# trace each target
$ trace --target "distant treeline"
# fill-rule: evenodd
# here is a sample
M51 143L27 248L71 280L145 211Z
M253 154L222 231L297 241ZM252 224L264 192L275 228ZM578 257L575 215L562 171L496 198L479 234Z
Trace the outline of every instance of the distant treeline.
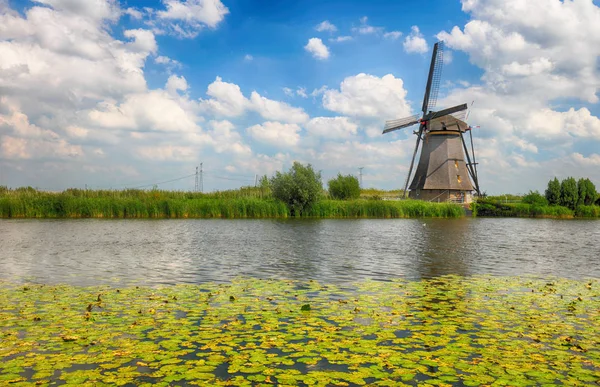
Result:
M281 218L294 217L288 205L280 200L274 199L267 189L259 187L246 187L241 189L204 194L195 192L152 190L148 191L132 189L124 190L92 190L70 189L60 192L48 192L35 190L31 187L12 189L0 186L0 217L5 218ZM464 217L464 210L460 205L431 203L410 200L400 201L369 199L333 200L322 198L309 206L301 213L296 213L296 217L341 218L398 218L421 217Z
M531 191L522 197L511 195L504 195L479 199L473 206L474 213L478 216L517 217L537 217L570 218L576 217L587 218L595 218L600 217L600 198L593 183L588 179L581 179L567 178L561 182L556 178L549 181L547 188L543 196L537 191Z

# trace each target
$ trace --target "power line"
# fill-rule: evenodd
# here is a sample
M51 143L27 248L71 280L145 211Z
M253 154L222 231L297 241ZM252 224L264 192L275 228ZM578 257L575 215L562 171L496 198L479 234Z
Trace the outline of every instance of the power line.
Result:
M191 174L189 175L188 175L173 179L165 181L149 184L132 187L130 187L130 189L134 189L146 187L155 185L164 184L168 183L185 179L190 177L195 176L195 174Z

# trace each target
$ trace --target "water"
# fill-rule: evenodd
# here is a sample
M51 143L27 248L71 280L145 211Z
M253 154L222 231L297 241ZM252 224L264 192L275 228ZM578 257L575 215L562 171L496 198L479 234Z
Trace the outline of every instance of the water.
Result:
M306 280L313 279L328 283L348 283L367 278L386 280L397 278L418 279L450 274L467 276L472 274L554 276L578 279L600 276L600 222L592 220L498 219L456 219L332 220L59 220L0 220L0 279L48 283L65 283L76 285L114 284L118 283L151 285L185 283L226 282L241 276Z

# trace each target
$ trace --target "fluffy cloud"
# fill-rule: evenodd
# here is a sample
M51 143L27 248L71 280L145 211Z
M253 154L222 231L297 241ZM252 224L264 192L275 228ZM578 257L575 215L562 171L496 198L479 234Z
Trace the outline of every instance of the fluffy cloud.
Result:
M167 9L156 12L157 20L163 22L162 26L166 27L168 32L181 37L190 38L197 36L201 29L205 27L215 28L224 18L229 12L228 8L219 0L163 0Z
M312 54L316 59L323 60L328 58L330 54L328 49L325 45L320 38L310 38L307 43L304 47L304 49Z
M405 39L403 43L404 50L408 53L417 53L421 54L426 53L429 49L426 41L423 36L420 32L418 26L412 26L411 32Z
M248 111L256 111L264 118L268 120L281 121L292 123L302 123L308 121L308 115L300 108L293 107L283 102L272 100L262 96L254 90L249 99L244 96L239 86L232 83L223 82L221 78L217 77L215 81L209 85L207 94L213 98L206 100L202 100L200 104L202 109L208 112L227 117L236 117L241 115Z
M234 117L243 114L249 107L249 102L242 93L240 87L236 84L225 82L223 82L221 78L217 76L215 81L208 86L207 95L213 98L201 101L201 105L207 110L226 117Z
M346 117L315 117L306 124L306 128L309 134L316 136L328 138L347 138L357 134L358 125L350 120Z
M600 119L584 107L573 107L577 99L593 103L598 100L597 92L600 87L600 68L596 65L600 52L600 8L589 1L534 0L530 1L463 0L463 10L470 13L472 19L462 28L456 26L449 31L441 31L436 37L445 41L448 47L468 53L470 62L484 70L480 83L450 90L446 101L454 103L477 101L469 120L481 126L481 130L476 130L480 150L478 160L492 191L516 189L519 181L537 185L526 188L542 189L547 179L556 175L560 177L581 173L593 178L598 175L592 169L594 156L582 156L590 146L600 146ZM510 179L506 179L505 172L509 169L515 171ZM528 155L539 155L535 160Z
M406 92L402 79L396 78L390 74L384 76L380 78L372 75L362 73L355 76L348 77L344 79L340 86L340 90L325 90L323 93L323 106L327 109L335 112L352 116L377 118L381 120L403 117L410 115L411 109L405 98Z
M278 122L272 122L268 121L260 125L255 125L247 128L247 133L258 141L272 145L282 147L292 147L298 144L300 137L299 133L301 129L297 124L285 124Z

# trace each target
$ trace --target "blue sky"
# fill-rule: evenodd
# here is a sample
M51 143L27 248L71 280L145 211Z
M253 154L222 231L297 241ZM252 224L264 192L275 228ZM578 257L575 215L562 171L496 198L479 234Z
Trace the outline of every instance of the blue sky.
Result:
M410 130L381 136L383 121L419 112L433 43L443 38L447 48L438 107L474 102L469 123L482 126L476 133L481 188L489 193L542 191L550 177L589 177L600 185L600 112L597 93L600 83L600 7L593 0L559 0L367 1L306 1L172 0L148 1L0 0L0 185L29 185L54 191L71 187L116 188L142 186L190 175L202 161L206 191L251 185L256 177L287 168L296 160L321 170L325 181L339 173L356 175L362 166L364 187L399 189L405 179L415 139ZM194 189L193 176L158 185L165 189Z

